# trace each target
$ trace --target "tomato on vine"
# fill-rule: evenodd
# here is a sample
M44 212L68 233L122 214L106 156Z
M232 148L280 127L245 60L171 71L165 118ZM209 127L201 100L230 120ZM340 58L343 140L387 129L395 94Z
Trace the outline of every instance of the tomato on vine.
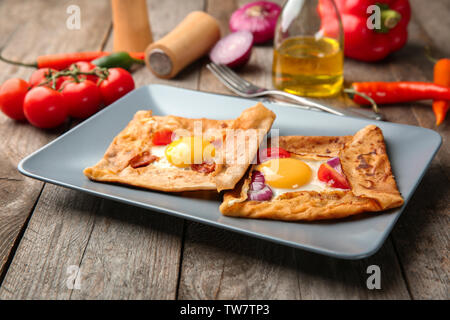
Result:
M124 69L120 68L112 68L108 70L108 74L107 78L101 81L99 86L104 101L107 106L117 100L135 88L135 84L133 79L130 73Z
M93 63L82 61L81 61L73 64L73 65L68 69L74 71L76 68L81 72L89 72L95 69L96 67L96 65L92 64ZM85 79L89 80L95 83L97 83L98 77L95 75L79 75L78 78L79 80Z
M11 118L19 120L27 119L33 125L42 128L52 128L61 125L69 116L84 119L96 113L100 108L103 101L107 106L135 88L134 80L129 72L121 68L113 68L109 69L97 66L88 62L76 62L66 69L58 71L50 68L42 68L37 70L31 75L29 83L20 79L11 79L5 82L0 89L0 110Z
M40 85L44 85L48 87L52 87L52 81L48 78L52 75L58 72L57 70L49 68L40 68L42 69L38 69L32 73L29 79L29 83L31 87L35 87ZM56 89L59 89L61 85L66 79L63 77L58 77L56 80Z
M25 96L23 108L25 116L30 123L35 126L41 128L54 128L64 123L67 118L68 112L67 107L62 94L57 91L45 86L37 86L39 87L32 88Z
M66 81L63 85L62 94L65 102L68 108L68 114L73 117L83 119L87 118L96 113L100 108L102 98L99 87L93 82L89 80L85 80L77 83L73 81Z
M25 80L17 78L6 80L0 88L0 110L6 115L11 118L15 120L25 120L25 117L23 109L24 99L27 93L29 88L29 84Z

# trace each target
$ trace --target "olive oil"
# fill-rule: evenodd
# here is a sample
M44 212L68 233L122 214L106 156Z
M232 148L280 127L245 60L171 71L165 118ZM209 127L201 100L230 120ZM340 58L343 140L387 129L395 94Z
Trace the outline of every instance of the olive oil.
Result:
M275 88L298 95L314 97L325 97L332 96L340 92L343 82L343 53L339 42L335 39L325 37L316 40L314 37L295 37L284 40L274 51L272 72L273 84Z

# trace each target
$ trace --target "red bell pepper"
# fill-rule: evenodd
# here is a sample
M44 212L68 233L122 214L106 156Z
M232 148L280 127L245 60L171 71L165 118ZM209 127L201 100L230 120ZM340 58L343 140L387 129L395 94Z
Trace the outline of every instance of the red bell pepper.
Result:
M409 0L335 0L337 7L342 19L345 39L344 52L347 57L368 62L381 60L391 53L400 49L406 44L408 35L407 28L411 15L411 11ZM331 2L327 0L320 0L319 13L322 19L322 24L325 34L335 34L336 25L333 11L329 7ZM375 13L367 8L372 5L377 5L380 9L380 29L372 28L372 15Z

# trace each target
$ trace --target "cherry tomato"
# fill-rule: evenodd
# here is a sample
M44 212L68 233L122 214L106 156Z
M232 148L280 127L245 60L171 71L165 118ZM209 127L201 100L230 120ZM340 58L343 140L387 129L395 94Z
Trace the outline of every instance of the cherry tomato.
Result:
M329 165L325 163L324 163L319 167L318 174L318 178L319 180L328 184L332 187L336 188L345 189L350 189L350 186L345 176L341 174Z
M39 69L38 69L32 73L29 79L29 83L31 87L35 87L49 80L45 76L48 76L51 72L52 74L56 72L57 72L57 70L49 68L41 68ZM59 77L56 81L56 89L59 89L61 85L66 79L65 78L67 77ZM49 83L44 86L50 87L52 86L52 82Z
M61 93L48 87L43 86L39 86L32 89L26 94L24 102L24 112L28 121L35 126L41 128L53 128L63 124L67 117L68 110Z
M0 88L0 110L6 115L11 118L15 120L25 120L25 116L23 110L23 105L25 96L28 91L29 85L25 80L17 78L6 80Z
M156 131L153 135L152 140L153 144L156 145L166 145L172 142L172 130L167 129L163 129L163 130Z
M120 68L112 68L108 70L109 72L107 79L103 80L99 85L103 99L106 105L108 105L115 101L134 89L135 87L134 81L130 73L124 69Z
M265 149L259 151L258 156L258 163L262 163L267 161L271 159L284 158L288 158L290 157L290 153L284 149L282 148L277 147L274 147Z
M78 83L71 81L67 82L63 85L62 94L64 98L65 103L68 108L68 114L73 117L83 119L87 118L95 113L100 109L100 105L102 101L100 90L97 85L93 82L89 80L85 80Z
M74 65L76 65L81 72L87 72L92 71L97 66L89 62L81 61L80 62L76 62ZM98 77L94 75L81 75L77 78L79 78L79 80L86 79L91 81L95 83L97 83ZM73 64L70 68L72 71L73 69Z

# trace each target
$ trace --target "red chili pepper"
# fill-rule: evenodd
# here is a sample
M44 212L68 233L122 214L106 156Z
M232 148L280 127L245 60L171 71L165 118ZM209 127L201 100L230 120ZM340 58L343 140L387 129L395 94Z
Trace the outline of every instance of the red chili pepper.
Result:
M383 59L390 53L403 47L407 41L407 28L411 15L411 8L408 0L355 0L351 1L343 0L335 0L336 5L341 15L345 37L344 52L346 56L355 59L365 61L375 61ZM320 0L318 8L319 13L322 19L322 27L325 31L325 35L332 35L337 34L338 26L335 21L333 8L330 8L333 2L326 0ZM380 10L380 28L371 29L372 16L375 13L367 8L372 5L376 5Z
M427 82L408 82L367 82L353 83L352 87L355 91L366 95L373 99L378 104L385 104L411 102L412 101L433 99L434 100L450 100L450 88L443 86ZM350 95L354 102L364 105L368 105L371 103L368 100L355 94L353 96L350 92Z
M145 52L129 52L129 54L132 58L140 60L144 60L145 58ZM108 54L110 54L109 52Z
M445 87L450 87L450 59L441 59L437 61L434 67L434 83L440 85L447 86ZM436 118L436 125L438 126L445 120L446 114L450 107L450 101L442 100L435 100L432 107Z
M93 51L89 52L62 53L58 54L51 54L38 56L35 63L25 63L14 61L7 59L0 55L0 60L5 62L11 64L28 67L43 68L52 68L58 70L66 69L67 68L74 63L83 61L86 62L90 62L94 60L110 54L110 52L100 51ZM142 52L131 52L130 55L132 58L143 60L145 54Z
M37 68L53 68L57 70L61 70L67 68L72 64L76 62L84 61L89 62L103 56L109 54L105 52L78 52L76 53L72 53L52 54L40 56L37 59Z

